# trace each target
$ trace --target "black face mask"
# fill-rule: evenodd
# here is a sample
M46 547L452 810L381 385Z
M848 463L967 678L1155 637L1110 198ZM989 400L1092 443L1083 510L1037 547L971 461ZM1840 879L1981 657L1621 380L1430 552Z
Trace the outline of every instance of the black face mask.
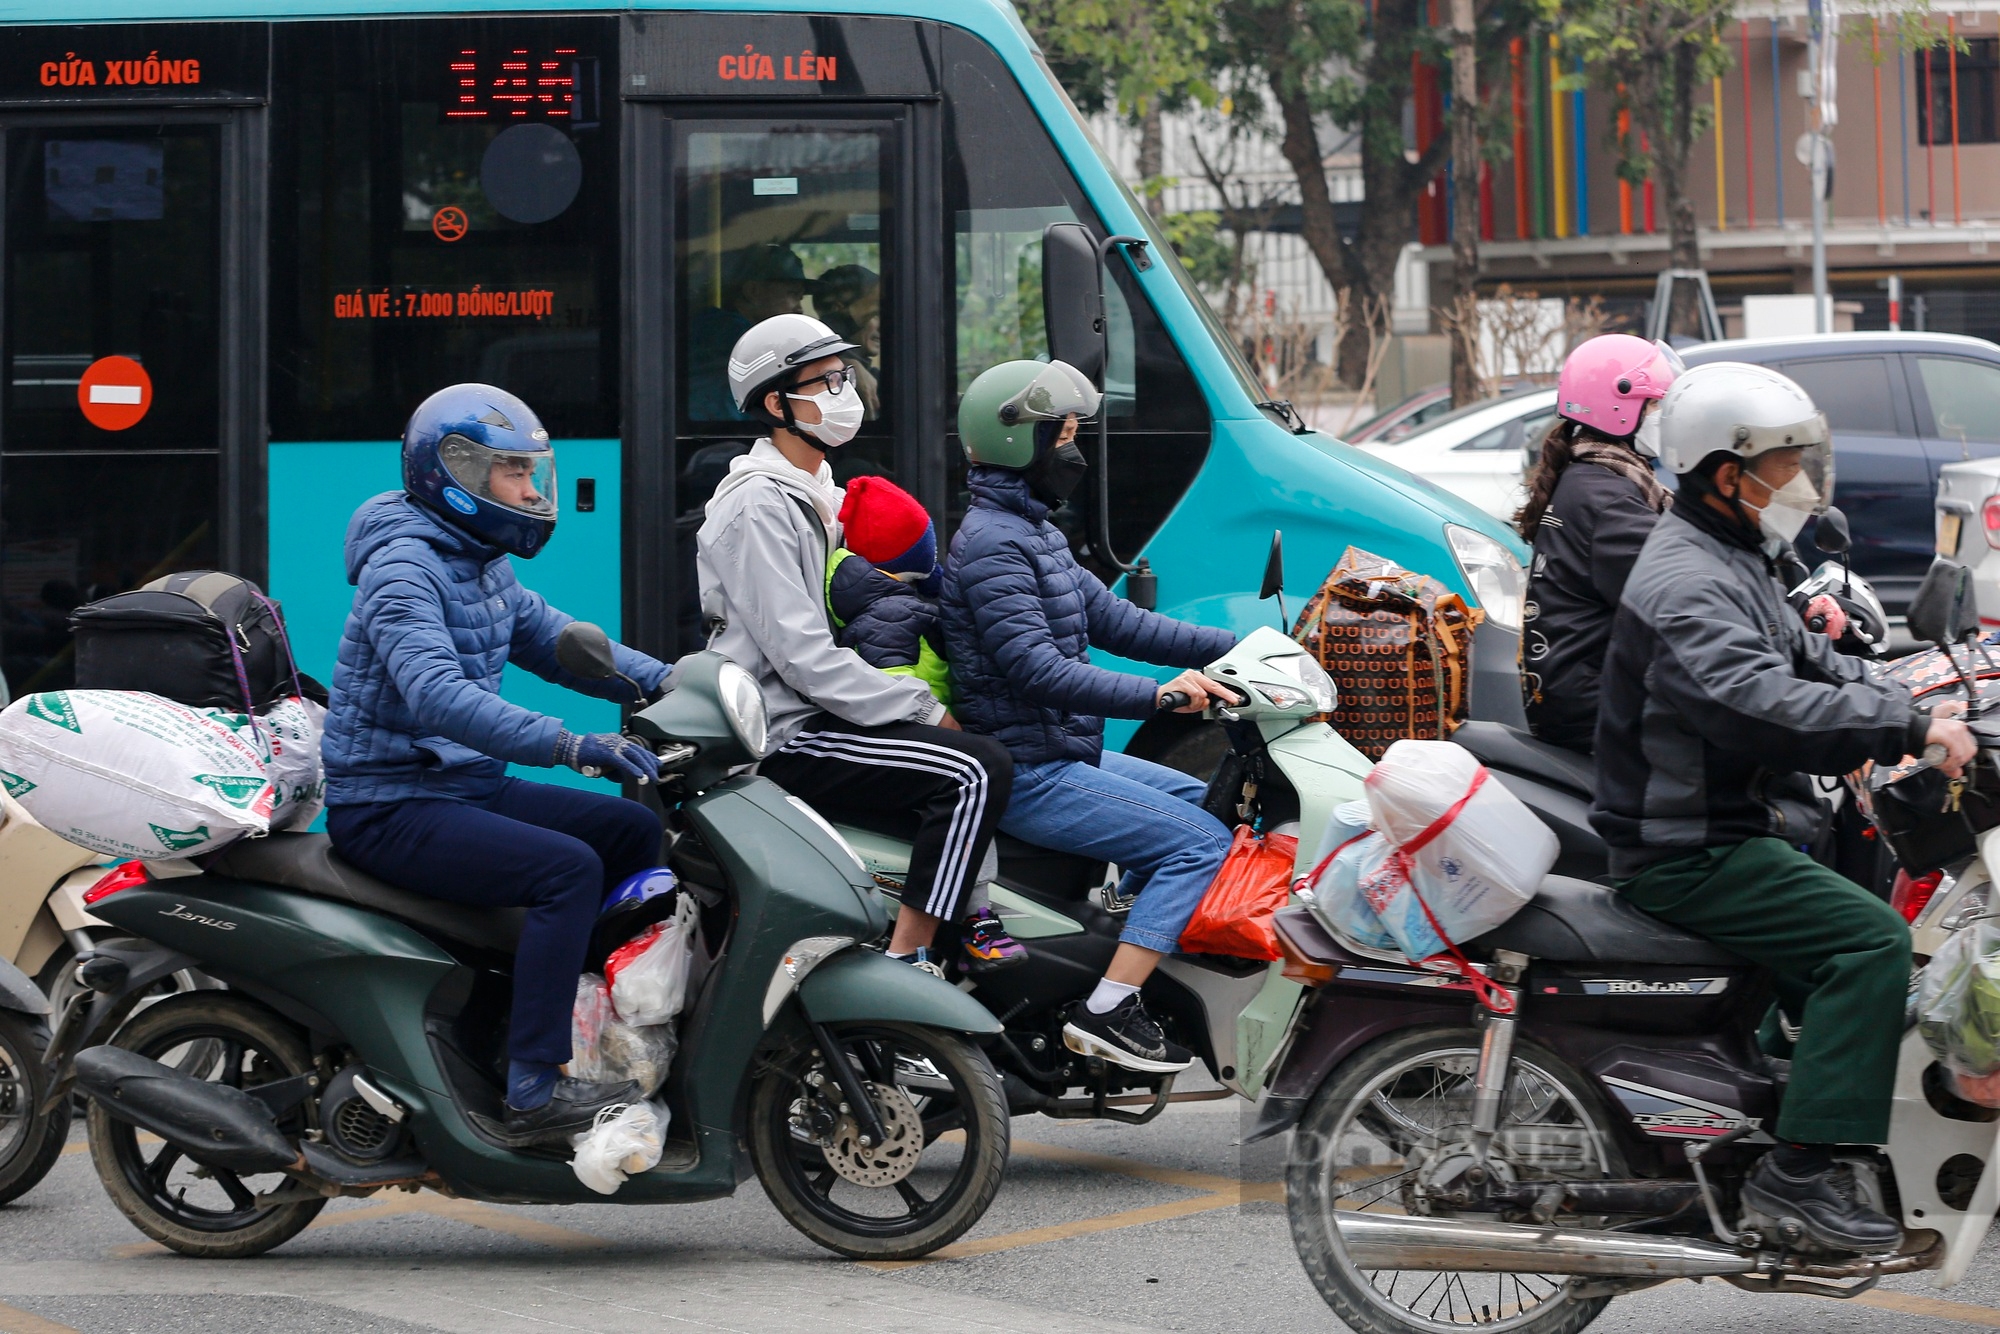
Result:
M1060 507L1074 492L1088 471L1088 463L1078 446L1072 442L1047 451L1023 473L1033 495L1052 509Z

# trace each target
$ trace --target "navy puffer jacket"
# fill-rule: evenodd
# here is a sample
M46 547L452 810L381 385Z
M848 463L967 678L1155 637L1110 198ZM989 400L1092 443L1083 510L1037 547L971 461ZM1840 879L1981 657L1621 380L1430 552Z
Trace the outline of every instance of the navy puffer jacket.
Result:
M571 619L519 584L507 557L409 501L403 492L390 492L364 503L350 522L346 540L347 574L358 590L340 642L322 745L329 806L431 798L482 800L497 792L509 762L551 767L561 721L511 704L498 695L504 668L510 661L554 683L601 698L632 702L632 689L621 681L589 681L564 673L554 660L557 637ZM618 668L649 691L656 689L668 669L648 656L617 645Z
M1050 508L1034 498L1019 472L975 465L967 475L973 503L950 547L941 604L952 673L955 715L967 732L996 736L1021 766L1071 760L1095 764L1102 754L1104 717L1142 719L1153 715L1159 685L1146 677L1100 669L1087 662L1092 646L1134 660L1176 667L1203 667L1234 647L1235 635L1141 610L1113 594L1075 559L1062 532L1046 520Z

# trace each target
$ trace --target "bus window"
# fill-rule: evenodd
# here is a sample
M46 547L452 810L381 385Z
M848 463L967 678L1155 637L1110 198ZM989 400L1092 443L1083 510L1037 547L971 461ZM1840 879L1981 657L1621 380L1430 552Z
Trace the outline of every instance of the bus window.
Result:
M0 655L12 694L61 688L73 681L67 614L83 602L136 586L173 570L213 566L218 560L220 351L220 124L84 125L14 129L4 134L4 265L0 270L6 340L5 384L0 389Z
M864 473L896 476L894 393L896 331L885 324L894 301L895 122L878 117L845 121L816 117L812 120L683 119L675 122L676 345L679 349L676 478L681 581L679 618L683 644L699 643L694 542L706 502L730 466L767 428L738 411L728 386L727 363L736 339L762 319L789 312L815 316L858 347L844 358L854 367L866 414L859 436L829 456L837 482Z
M1102 236L1103 229L1014 79L988 45L961 31L946 28L943 37L946 74L945 207L953 228L955 385L959 394L981 371L1005 359L1047 357L1043 320L1040 244L1043 228L1056 221L1085 221ZM1124 261L1114 261L1105 294L1109 347L1105 384L1111 431L1112 537L1119 554L1129 559L1158 529L1198 471L1208 449L1210 423L1204 398L1181 356ZM962 456L953 442L952 520L963 513Z
M528 401L557 439L617 437L619 414L617 386L617 199L614 86L616 26L603 20L510 20L285 24L274 29L276 103L273 132L271 423L280 441L392 439L420 399L446 384L474 380L497 384Z

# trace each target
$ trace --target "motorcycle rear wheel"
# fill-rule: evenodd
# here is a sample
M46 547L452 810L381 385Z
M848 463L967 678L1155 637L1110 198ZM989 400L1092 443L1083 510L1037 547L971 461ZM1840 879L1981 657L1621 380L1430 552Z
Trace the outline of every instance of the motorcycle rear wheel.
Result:
M93 1100L87 1117L92 1162L113 1203L146 1236L179 1253L201 1258L241 1258L264 1253L292 1238L310 1224L327 1202L324 1198L264 1204L255 1197L282 1188L289 1178L275 1173L249 1181L221 1169L199 1169L177 1149L111 1116ZM115 1045L174 1067L189 1075L245 1089L311 1072L313 1066L304 1040L284 1019L247 997L201 990L166 999L137 1013L116 1034ZM279 1128L293 1138L309 1128L303 1108L278 1117Z
M0 1206L26 1193L43 1179L59 1157L72 1120L71 1100L65 1098L45 1117L38 1117L36 1111L49 1087L42 1061L51 1033L43 1019L0 1009Z
M999 1076L982 1051L963 1037L936 1029L896 1024L843 1023L829 1026L836 1040L860 1065L864 1078L901 1098L899 1122L908 1140L923 1139L916 1165L890 1184L872 1188L840 1173L828 1148L797 1124L802 1102L815 1096L805 1080L818 1065L813 1042L803 1041L772 1059L754 1074L750 1102L750 1150L757 1175L769 1198L788 1222L819 1245L851 1259L914 1260L951 1243L977 1223L997 1193L1008 1156L1010 1123Z
M1350 1261L1341 1245L1337 1214L1348 1209L1409 1214L1419 1180L1434 1181L1467 1128L1482 1034L1470 1027L1400 1033L1361 1050L1324 1083L1294 1132L1287 1170L1288 1213L1294 1244L1305 1270L1335 1315L1359 1334L1443 1334L1472 1329L1500 1334L1576 1334L1597 1317L1610 1298L1573 1296L1574 1278L1561 1275L1361 1270ZM1582 1179L1622 1175L1625 1169L1599 1101L1580 1075L1553 1053L1523 1041L1518 1046L1491 1161L1513 1181ZM1450 1216L1433 1206L1431 1216Z

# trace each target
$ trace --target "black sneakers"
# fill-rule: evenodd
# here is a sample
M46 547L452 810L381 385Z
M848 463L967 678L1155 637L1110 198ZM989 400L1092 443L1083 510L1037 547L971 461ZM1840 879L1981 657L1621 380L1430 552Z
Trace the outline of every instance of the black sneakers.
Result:
M643 1093L636 1082L594 1083L564 1077L557 1081L550 1100L540 1107L523 1111L510 1106L506 1108L504 1124L507 1138L515 1148L532 1144L566 1144L569 1136L590 1129L597 1113L606 1107L643 1101Z
M1833 1249L1872 1253L1891 1252L1902 1242L1903 1228L1862 1201L1851 1167L1840 1163L1799 1178L1788 1174L1767 1154L1756 1166L1741 1192L1745 1207L1772 1219L1796 1218L1814 1241Z
M1171 1073L1191 1066L1193 1057L1186 1049L1168 1040L1136 995L1132 994L1104 1015L1091 1013L1082 999L1071 1006L1063 1034L1066 1047L1079 1054L1098 1057L1122 1067L1142 1072Z

